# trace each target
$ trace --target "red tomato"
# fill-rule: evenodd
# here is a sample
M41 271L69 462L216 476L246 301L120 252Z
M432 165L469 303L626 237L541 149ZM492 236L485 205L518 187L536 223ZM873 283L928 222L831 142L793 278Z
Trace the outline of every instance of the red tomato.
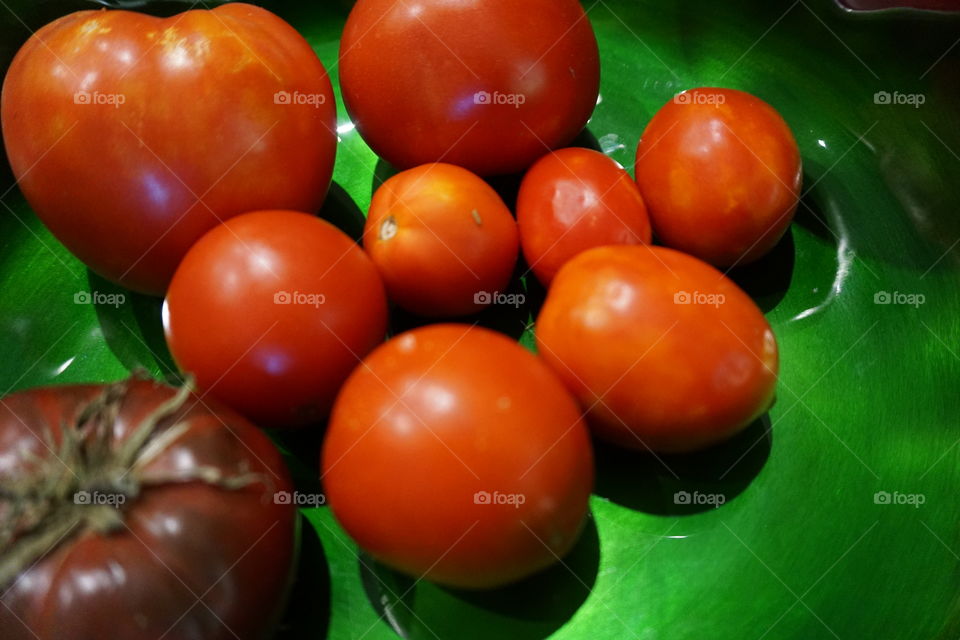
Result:
M171 353L182 369L195 375L198 386L262 426L298 426L324 418L340 386L362 357L383 340L386 330L386 297L376 269L361 249L347 236L327 222L306 214L286 211L263 211L241 215L208 232L187 254L174 276L164 306L164 328Z
M341 41L340 81L345 104L365 142L394 166L402 168L443 161L462 166L482 175L522 172L548 149L566 145L583 129L595 106L599 88L599 58L596 40L589 21L578 0L525 0L521 6L514 0L485 0L481 2L359 0L350 14Z
M637 150L636 179L649 210L655 234L663 244L689 253L718 266L730 266L755 261L774 248L789 226L798 203L802 179L801 160L796 142L786 122L770 105L750 94L732 89L700 88L681 93L661 108L646 127Z
M0 627L4 640L77 640L174 638L181 640L268 638L282 610L294 563L295 508L273 492L293 491L279 452L257 428L233 412L188 392L137 379L108 386L68 386L34 389L9 396L0 403L0 476L3 480L0 515L6 537L0 538Z
M5 79L2 100L3 135L11 165L27 200L53 234L94 271L125 286L148 293L162 294L182 256L202 234L224 220L247 211L269 208L315 211L321 205L330 181L336 147L334 95L326 71L308 43L290 25L262 8L233 2L210 11L198 10L165 19L124 11L83 11L60 18L37 32L17 54Z
M696 450L733 435L766 411L773 401L778 365L776 339L762 313L746 294L716 269L690 256L669 249L643 246L613 246L592 249L577 256L561 269L551 287L536 324L536 337L541 356L556 372L585 408L590 423L600 437L627 447L672 452Z
M338 520L361 547L384 563L415 576L459 587L481 588L501 585L527 576L555 562L572 547L584 523L593 479L593 459L588 435L575 402L547 367L515 342L490 330L459 325L435 325L404 333L374 351L346 382L333 410L322 457L326 496Z
M363 236L364 247L378 268L386 286L389 297L400 306L421 316L450 317L477 312L490 303L494 294L506 289L518 256L518 230L512 215L497 193L485 181L463 168L446 164L429 164L402 172L385 181L373 197Z
M569 148L554 152L540 159L526 174L521 184L517 205L517 216L524 255L530 267L541 282L548 286L559 268L572 257L589 248L614 244L649 244L651 240L651 225L639 189L628 173L613 160L596 151L578 148Z

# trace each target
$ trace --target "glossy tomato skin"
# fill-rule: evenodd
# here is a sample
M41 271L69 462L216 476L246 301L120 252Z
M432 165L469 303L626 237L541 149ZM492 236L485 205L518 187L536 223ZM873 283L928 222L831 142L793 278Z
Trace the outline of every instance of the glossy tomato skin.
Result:
M340 79L345 104L363 139L380 155L400 169L442 161L462 166L482 175L514 173L525 169L546 151L568 144L586 124L597 102L600 72L598 48L590 22L577 0L525 0L521 10L515 0L485 0L481 3L426 0L412 4L390 0L358 0L350 14L341 41Z
M162 295L180 259L200 236L219 222L246 211L269 208L315 211L321 206L331 178L336 146L334 96L327 73L308 43L290 25L262 8L233 2L210 11L196 10L166 19L126 11L84 11L65 16L38 31L17 54L5 79L2 100L3 134L12 168L30 205L58 239L98 274L138 291Z
M363 356L383 340L386 332L386 295L374 265L355 242L331 224L307 214L285 211L244 213L207 233L188 253L174 276L164 306L164 330L172 355L182 369L196 376L197 386L262 426L295 427L325 418L341 384Z
M567 148L550 153L535 163L524 176L518 196L517 217L525 259L539 280L547 287L561 266L580 252L593 247L616 244L649 244L651 240L651 227L644 201L636 184L626 171L612 159L597 151L580 148Z
M802 164L797 144L788 125L772 106L752 95L738 90L718 88L697 88L677 95L657 112L644 131L637 150L636 179L649 210L655 234L662 243L723 267L755 261L771 250L789 227L798 203L802 180Z
M595 433L602 438L629 448L667 452L684 452L706 447L736 433L767 410L773 401L778 367L776 338L760 310L742 290L711 266L685 254L665 248L642 246L612 246L592 249L577 256L559 271L538 317L535 330L539 352L579 400Z
M138 495L129 497L120 512L123 523L107 534L79 527L58 541L51 551L1 590L0 623L4 640L103 640L153 640L162 636L184 640L210 640L269 637L282 610L295 559L294 535L296 512L292 505L275 503L273 491L292 491L291 481L278 451L256 427L216 402L193 395L180 410L159 423L158 434L186 421L188 428L156 457L131 469L124 479L136 480ZM6 490L42 465L73 480L53 452L79 473L61 447L67 429L76 430L74 424L82 409L104 392L104 386L85 385L33 389L7 396L0 407L0 471ZM150 381L133 382L117 414L112 433L118 445L126 442L136 426L175 394L172 389ZM231 478L246 473L259 479L228 489L194 479L201 468ZM0 514L8 516L10 503L0 499ZM71 499L67 509L97 509L89 504L76 507ZM76 490L110 488L104 483Z
M322 455L323 480L328 500L338 520L361 547L385 563L411 575L458 587L487 588L517 580L549 565L572 547L583 525L593 480L591 443L577 407L556 376L534 356L508 338L488 330L460 325L434 325L404 333L374 351L343 387L334 409ZM522 503L514 504L500 496L523 495Z
M519 244L517 225L509 210L494 189L476 175L458 166L439 163L422 166L399 173L382 184L374 194L363 234L364 247L381 274L391 300L408 311L427 317L453 317L475 313L491 303L493 294L506 290L518 256Z

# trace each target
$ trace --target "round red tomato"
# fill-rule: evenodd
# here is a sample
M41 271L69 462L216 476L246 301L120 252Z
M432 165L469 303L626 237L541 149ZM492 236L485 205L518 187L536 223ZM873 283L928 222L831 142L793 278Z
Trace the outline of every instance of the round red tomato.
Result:
M486 182L463 168L446 164L429 164L402 172L385 181L373 196L363 235L364 247L378 268L386 286L389 297L400 306L421 316L450 317L475 313L491 303L495 294L506 289L518 256L518 230L512 215L497 193Z
M637 150L636 179L649 210L655 234L663 244L689 253L717 266L745 264L760 258L776 245L789 226L798 203L802 179L801 160L796 142L786 122L769 104L750 94L732 89L700 88L680 93L658 111L645 130Z
M671 452L697 450L735 434L767 410L773 401L778 367L776 338L760 310L745 293L713 267L690 256L669 249L644 246L613 246L592 249L577 256L561 269L551 287L536 324L536 337L540 354L578 398L598 436L626 447Z
M177 390L146 380L129 380L108 386L68 386L34 389L9 396L0 403L0 518L5 536L0 539L0 626L5 640L51 640L152 639L204 640L269 637L282 609L293 570L295 508L276 496L293 489L279 452L256 427L232 412L183 389Z
M525 0L521 6L514 0L485 0L481 2L358 0L350 14L341 41L340 79L345 104L365 142L394 166L402 168L443 161L462 166L482 175L511 173L524 170L548 149L567 145L585 125L597 102L600 69L597 43L588 18L577 0Z
M459 325L435 325L404 333L374 351L346 382L334 407L322 455L323 480L329 504L340 523L361 547L384 563L415 576L459 587L481 588L501 585L527 576L555 562L572 547L584 523L593 479L593 462L589 438L577 405L548 367L512 340L489 330Z
M188 253L173 277L163 310L164 329L172 355L182 369L196 376L197 386L262 426L296 426L320 420L327 414L339 387L364 355L384 339L386 328L386 296L376 269L358 245L331 224L307 214L285 211L266 211L243 214L208 232Z
M524 255L531 269L542 283L549 285L559 268L572 257L589 248L614 244L649 244L651 240L651 227L646 208L637 185L621 166L600 152L579 148L567 148L545 155L525 175L520 188L517 205L517 218Z
M96 273L138 291L162 295L180 259L200 236L218 223L246 211L274 208L314 211L320 207L330 182L335 152L335 102L328 75L309 44L287 23L262 8L233 2L210 11L196 10L165 19L126 11L82 11L58 19L33 35L13 60L4 83L2 99L3 138L13 171L28 202L57 238Z

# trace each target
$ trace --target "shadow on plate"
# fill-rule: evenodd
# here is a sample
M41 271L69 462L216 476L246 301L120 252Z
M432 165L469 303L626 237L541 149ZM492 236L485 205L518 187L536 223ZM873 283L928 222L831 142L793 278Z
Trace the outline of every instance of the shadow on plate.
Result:
M599 562L599 537L591 515L578 542L562 562L521 581L498 589L472 591L443 587L425 580L420 581L386 567L365 554L360 555L359 568L363 585L368 598L385 623L404 639L465 640L496 638L510 638L514 640L541 640L548 637L566 623L586 600L596 580Z
M121 364L129 370L143 369L156 377L172 384L179 384L182 379L167 347L163 331L161 315L162 298L133 292L119 285L115 284L88 270L89 292L104 339L108 347Z
M331 223L359 243L363 233L366 218L364 213L341 185L336 182L332 182L323 205L318 216Z
M759 473L768 459L772 444L770 417L765 414L732 439L703 451L687 454L657 454L627 450L595 440L595 450L597 474L595 493L616 503L639 511L661 515L689 515L717 508L729 502L742 492Z
M326 638L330 616L330 579L329 570L321 540L311 525L303 515L299 513L299 553L297 565L297 571L286 608L275 636L276 640L298 640L306 636L309 630L309 637Z
M786 295L792 279L795 263L795 246L792 229L788 228L785 234L769 253L753 263L733 268L726 274L733 280L750 296L765 313L774 309Z

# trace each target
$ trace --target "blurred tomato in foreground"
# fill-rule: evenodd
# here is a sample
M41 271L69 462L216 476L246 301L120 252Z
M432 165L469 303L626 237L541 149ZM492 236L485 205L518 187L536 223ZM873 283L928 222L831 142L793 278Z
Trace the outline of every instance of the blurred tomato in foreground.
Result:
M126 11L82 11L57 19L33 35L14 58L4 82L2 98L2 131L9 160L26 199L57 239L98 274L138 291L162 295L181 257L200 236L220 222L245 211L274 208L314 211L321 206L331 178L336 147L334 95L327 73L308 42L289 25L265 9L233 2L209 11L195 10L165 19Z
M589 248L614 244L649 244L651 240L651 225L639 189L628 173L613 160L598 151L580 148L567 148L549 154L540 159L524 176L518 196L517 217L525 259L539 280L545 285L549 285L559 268L572 257Z
M415 576L458 587L483 588L506 584L531 574L555 562L573 547L584 522L593 481L593 460L589 438L575 402L549 368L515 342L493 331L461 325L435 325L404 333L374 351L346 382L334 408L322 455L323 482L334 515L360 546L385 564Z
M767 410L773 401L778 367L776 338L761 311L739 287L714 268L690 256L669 249L643 246L615 246L592 249L579 255L562 268L551 286L535 327L539 353L578 398L594 431L602 438L627 447L668 452L688 451L702 448L735 434Z
M190 640L263 639L270 637L282 611L295 560L295 508L274 497L293 488L278 450L254 425L215 402L150 381L131 379L111 385L66 386L32 389L7 396L0 405L0 475L4 484L0 502L0 628L4 640L153 640L162 637Z
M797 144L789 127L773 107L753 95L732 89L700 88L680 93L658 111L645 129L638 147L635 174L652 220L654 233L663 244L690 254L717 266L725 267L755 261L771 250L789 227L798 203L802 179L801 160Z
M390 299L409 311L426 317L451 317L475 313L489 304L495 294L506 290L518 256L518 230L512 215L497 193L482 179L463 168L446 164L429 164L402 172L390 178L380 186L373 197L363 236L364 247L381 273Z
M198 387L262 426L297 426L325 418L343 381L364 356L386 336L386 293L375 268L360 247L334 226L308 214L286 211L261 211L238 216L209 232L191 249L176 272L165 301L163 319L167 342L179 367L195 376Z
M568 144L586 124L597 103L600 70L597 43L591 24L578 0L485 0L481 2L451 2L447 0L420 0L414 4L389 0L360 0L353 6L341 39L340 79L344 102L363 139L388 162L401 169L442 161L462 166L481 175L514 173L525 169L548 150Z

